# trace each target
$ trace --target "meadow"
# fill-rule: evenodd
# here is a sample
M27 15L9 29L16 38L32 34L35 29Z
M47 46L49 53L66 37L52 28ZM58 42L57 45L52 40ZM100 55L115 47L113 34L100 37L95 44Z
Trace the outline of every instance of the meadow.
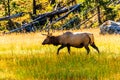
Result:
M66 48L65 48L61 50L59 55L56 55L57 49L59 46L48 45L44 45L44 46L41 44L44 39L45 37L47 37L40 34L45 32L28 33L26 34L15 33L6 35L1 35L0 38L0 80L120 80L120 35L114 35L116 34L110 35L100 35L99 33L99 29L97 28L95 29L87 29L77 30L73 30L73 32L79 31L84 32L91 32L93 33L95 38L95 42L98 47L100 51L100 54L97 53L97 51L90 47L90 52L89 56L84 48L71 48L71 54L69 55ZM52 34L56 35L61 34L66 31L56 31Z

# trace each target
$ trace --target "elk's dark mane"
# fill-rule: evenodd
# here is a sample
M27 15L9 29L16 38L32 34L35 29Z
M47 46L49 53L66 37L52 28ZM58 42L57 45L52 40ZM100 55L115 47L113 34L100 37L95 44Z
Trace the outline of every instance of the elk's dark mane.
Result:
M60 44L59 41L59 36L51 36L50 39L50 43L51 43L56 46Z

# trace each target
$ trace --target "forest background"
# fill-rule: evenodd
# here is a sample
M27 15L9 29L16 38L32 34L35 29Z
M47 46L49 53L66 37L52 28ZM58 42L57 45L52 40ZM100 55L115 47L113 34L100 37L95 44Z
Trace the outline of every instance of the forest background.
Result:
M84 20L89 19L89 21L83 25L82 25L78 27L84 26L84 28L98 27L101 24L105 21L109 20L118 21L120 20L120 15L119 11L120 9L119 0L86 0L53 0L0 0L0 18L7 16L9 16L23 12L26 13L20 17L6 20L0 21L0 30L9 30L14 29L21 26L23 21L27 21L28 23L32 21L32 16L35 16L40 15L45 13L54 11L56 6L59 5L61 6L59 7L67 7L67 8L71 6L76 4L80 4L80 11L77 13L71 13L68 17L63 20L60 21L55 24L54 25L55 29L57 26L57 28L62 26L75 17L74 14L77 14L79 18L79 22L86 21ZM96 13L97 13L96 16L95 16L92 15ZM91 19L88 18L92 16L94 16ZM61 16L65 14L66 13L59 15ZM58 18L56 15L55 18ZM12 23L12 25L9 24ZM45 26L47 25L42 25ZM40 27L39 29L41 29Z

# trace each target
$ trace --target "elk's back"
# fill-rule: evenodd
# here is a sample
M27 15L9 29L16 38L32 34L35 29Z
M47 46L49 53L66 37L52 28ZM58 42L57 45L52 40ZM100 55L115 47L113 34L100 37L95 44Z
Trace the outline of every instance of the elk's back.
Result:
M85 43L88 44L89 42L89 38L88 34L91 35L91 33L86 33L76 32L78 33L69 34L69 35L64 33L61 37L60 35L60 43L63 44L68 44L73 46L77 46L81 44L81 43Z

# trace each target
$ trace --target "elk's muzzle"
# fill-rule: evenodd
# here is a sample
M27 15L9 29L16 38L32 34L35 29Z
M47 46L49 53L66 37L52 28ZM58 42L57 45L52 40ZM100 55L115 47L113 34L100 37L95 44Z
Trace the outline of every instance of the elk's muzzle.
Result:
M44 41L42 44L43 45L45 45Z

